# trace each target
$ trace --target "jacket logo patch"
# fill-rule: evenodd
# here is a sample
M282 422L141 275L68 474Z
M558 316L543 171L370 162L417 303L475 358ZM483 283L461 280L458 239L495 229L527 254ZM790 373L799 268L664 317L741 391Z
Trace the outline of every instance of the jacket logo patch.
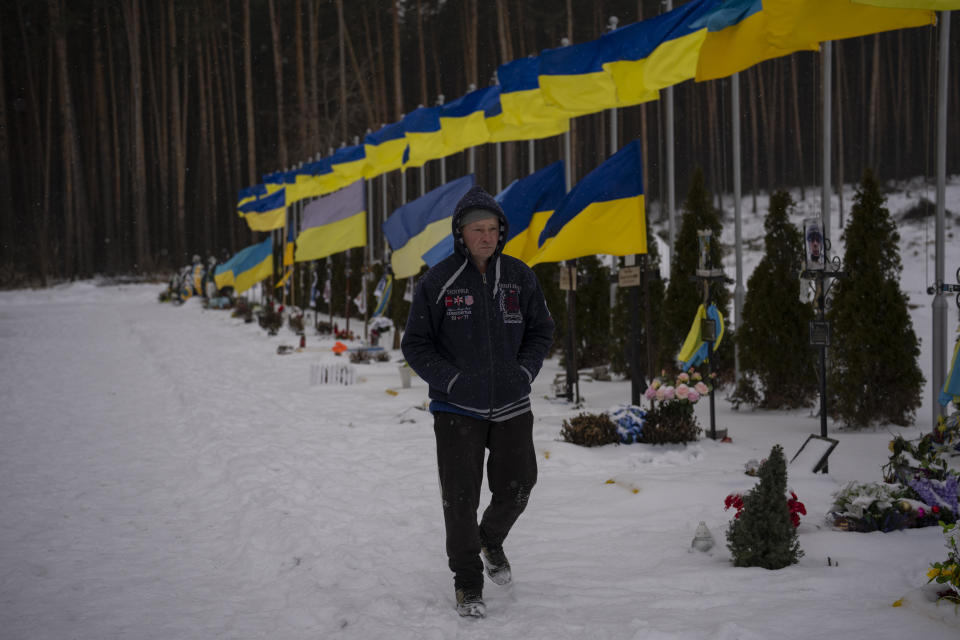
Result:
M467 292L467 288L460 290L450 290L443 300L446 313L446 317L452 320L459 320L464 319L472 315L472 307L474 303L474 297Z
M520 289L518 285L502 284L500 288L500 306L505 324L515 324L523 322L520 303Z

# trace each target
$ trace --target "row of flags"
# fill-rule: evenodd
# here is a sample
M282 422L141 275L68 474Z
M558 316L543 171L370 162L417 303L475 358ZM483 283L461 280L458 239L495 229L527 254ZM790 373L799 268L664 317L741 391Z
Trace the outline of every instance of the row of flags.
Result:
M293 170L264 176L264 182L240 191L237 208L254 230L267 231L283 227L282 208L304 199L331 193L362 178L369 179L394 170L414 167L489 142L540 139L568 131L570 118L657 99L659 90L692 79L702 81L726 77L763 61L803 50L817 50L820 42L860 36L890 30L935 24L934 10L960 9L960 0L691 0L664 14L610 31L595 40L543 51L538 55L507 62L497 69L498 84L473 91L445 105L419 107L399 120L365 136L363 143L343 147L328 157Z
M563 161L557 162L511 184L495 197L508 217L509 227L504 252L531 265L597 254L624 255L647 252L646 223L639 141L631 142L580 181L568 194L565 190ZM476 182L472 174L453 180L396 209L381 226L391 250L391 269L395 278L408 278L417 274L424 265L432 266L453 253L452 217L456 204ZM287 228L284 265L313 260L367 244L367 222L363 179L339 191L313 200L304 209L298 229ZM230 285L240 294L252 284L273 274L270 254L272 247L270 239L242 250L215 270L215 281L219 287Z

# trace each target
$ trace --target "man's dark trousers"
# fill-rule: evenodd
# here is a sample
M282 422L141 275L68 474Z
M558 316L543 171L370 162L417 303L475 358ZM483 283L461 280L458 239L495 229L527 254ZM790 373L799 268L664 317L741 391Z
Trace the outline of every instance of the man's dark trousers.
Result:
M434 423L446 534L446 547L450 569L454 572L455 589L483 589L483 564L480 558L480 547L501 545L515 522L526 507L530 493L537 480L537 464L532 438L533 415L530 411L503 422L495 422L447 412L436 412ZM492 498L478 526L477 518L483 475L483 463L486 448L490 450L487 466L488 481Z

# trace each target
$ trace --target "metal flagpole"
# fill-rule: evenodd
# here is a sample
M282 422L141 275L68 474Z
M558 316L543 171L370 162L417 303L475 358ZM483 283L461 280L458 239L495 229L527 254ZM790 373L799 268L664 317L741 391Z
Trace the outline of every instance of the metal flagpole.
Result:
M938 395L945 382L947 362L947 301L943 286L945 279L945 191L947 123L950 11L941 11L940 16L940 24L936 155L936 175L935 246L935 273L936 293L932 304L933 318L933 334L932 338L933 358L932 366L933 402L933 425L937 424L938 417L944 414L944 408L938 403Z
M446 185L446 156L440 157L440 185ZM444 104L445 98L444 94L439 94L436 105L441 106Z
M666 133L665 131L667 176L667 208L669 236L668 258L668 264L672 264L675 242L675 222L674 218L675 202L675 178L674 155L674 105L673 86L665 88ZM665 7L665 13L672 10L672 0L666 0Z
M738 330L742 325L742 312L745 293L743 279L741 185L741 124L739 74L735 73L731 78L731 96L733 151L733 181L735 224L736 272L735 299L735 326ZM739 352L739 344L735 341L735 380L739 382L741 374Z
M829 246L830 235L831 185L831 170L832 124L831 112L832 96L832 41L827 41L822 44L822 124L823 128L822 159L823 172L822 177L822 223L825 246Z

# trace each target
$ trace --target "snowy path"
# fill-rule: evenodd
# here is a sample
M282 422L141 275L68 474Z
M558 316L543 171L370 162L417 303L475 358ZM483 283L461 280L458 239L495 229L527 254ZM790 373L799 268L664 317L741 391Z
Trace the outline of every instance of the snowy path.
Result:
M180 308L155 303L158 286L95 287L86 282L43 292L1 292L0 300L0 636L3 640L276 638L437 639L450 638L565 638L735 639L858 637L958 638L960 620L951 609L922 601L927 564L946 555L937 528L889 534L851 534L831 530L821 522L834 490L848 479L877 480L889 437L885 430L843 435L829 477L792 472L790 480L811 512L799 529L805 556L797 566L776 572L732 568L724 541L723 496L753 484L742 472L746 459L763 457L779 441L790 454L819 424L806 413L738 413L721 403L719 416L735 438L731 446L704 440L685 448L636 445L588 450L557 441L560 424L572 411L544 398L558 363L551 361L535 387L540 481L507 546L517 580L509 588L485 587L489 616L485 621L459 620L452 608L452 579L446 567L430 415L417 408L426 397L420 380L394 398L383 390L400 385L395 362L358 367L361 383L345 387L308 385L309 364L334 357L317 351L277 357L276 345L296 340L286 328L275 338L222 312L203 312L196 300ZM626 384L596 382L582 387L591 411L624 401ZM698 521L706 520L718 541L712 555L687 552ZM904 608L889 606L908 594Z

